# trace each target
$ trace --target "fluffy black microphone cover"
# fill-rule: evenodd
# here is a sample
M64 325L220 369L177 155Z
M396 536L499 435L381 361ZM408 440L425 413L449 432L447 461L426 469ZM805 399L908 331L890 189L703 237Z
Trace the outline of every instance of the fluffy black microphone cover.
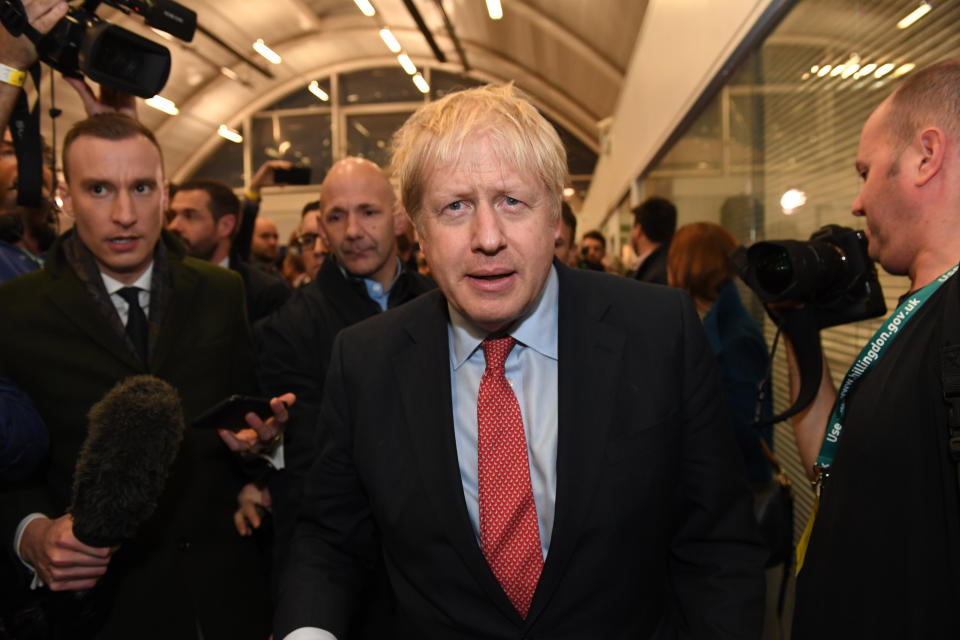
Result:
M69 509L74 518L74 536L85 544L97 547L113 546L134 537L137 527L154 511L183 436L184 422L180 399L175 389L167 383L151 375L139 375L127 378L119 383L92 407L88 415L89 431L78 458L75 472L72 503Z

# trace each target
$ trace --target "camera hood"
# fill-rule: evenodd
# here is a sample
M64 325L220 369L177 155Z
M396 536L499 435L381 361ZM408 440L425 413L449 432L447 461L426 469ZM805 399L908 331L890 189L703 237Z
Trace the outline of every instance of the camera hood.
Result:
M166 83L171 69L171 60L169 50L163 46L110 23L102 22L88 29L80 49L79 64L81 71L93 81L142 98L149 98L159 93Z

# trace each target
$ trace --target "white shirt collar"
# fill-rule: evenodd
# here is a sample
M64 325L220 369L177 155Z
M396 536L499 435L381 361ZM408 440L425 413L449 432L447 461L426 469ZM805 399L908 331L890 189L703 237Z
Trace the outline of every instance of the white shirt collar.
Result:
M519 342L545 356L555 360L558 356L558 309L559 285L555 267L551 265L547 278L537 301L532 310L516 322L509 333ZM459 368L472 354L487 336L487 332L475 327L448 302L451 329L454 364L455 369Z
M112 295L116 293L121 289L127 286L133 286L148 292L151 290L152 273L154 265L153 260L140 277L130 285L125 284L100 271L101 278L108 294Z

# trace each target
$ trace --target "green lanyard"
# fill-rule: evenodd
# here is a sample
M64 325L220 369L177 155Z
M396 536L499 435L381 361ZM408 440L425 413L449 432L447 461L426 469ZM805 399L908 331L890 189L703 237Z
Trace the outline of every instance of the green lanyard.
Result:
M833 462L845 418L847 400L854 387L873 367L899 332L913 315L941 285L956 273L959 265L955 265L935 280L909 297L887 318L858 356L846 374L842 382L828 422L828 428L815 464L818 471L817 494Z

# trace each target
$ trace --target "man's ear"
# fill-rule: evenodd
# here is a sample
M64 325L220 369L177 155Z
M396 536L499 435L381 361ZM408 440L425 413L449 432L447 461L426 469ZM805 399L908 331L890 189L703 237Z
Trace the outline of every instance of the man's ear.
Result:
M70 196L69 187L66 182L59 182L57 188L57 193L61 200L62 204L61 208L63 213L72 218L75 218L72 203Z
M234 214L224 214L217 220L216 227L216 235L218 240L231 237L236 226L237 216Z
M945 160L946 146L946 137L943 131L935 127L930 127L920 133L918 140L920 156L914 181L916 186L923 186L939 173Z

